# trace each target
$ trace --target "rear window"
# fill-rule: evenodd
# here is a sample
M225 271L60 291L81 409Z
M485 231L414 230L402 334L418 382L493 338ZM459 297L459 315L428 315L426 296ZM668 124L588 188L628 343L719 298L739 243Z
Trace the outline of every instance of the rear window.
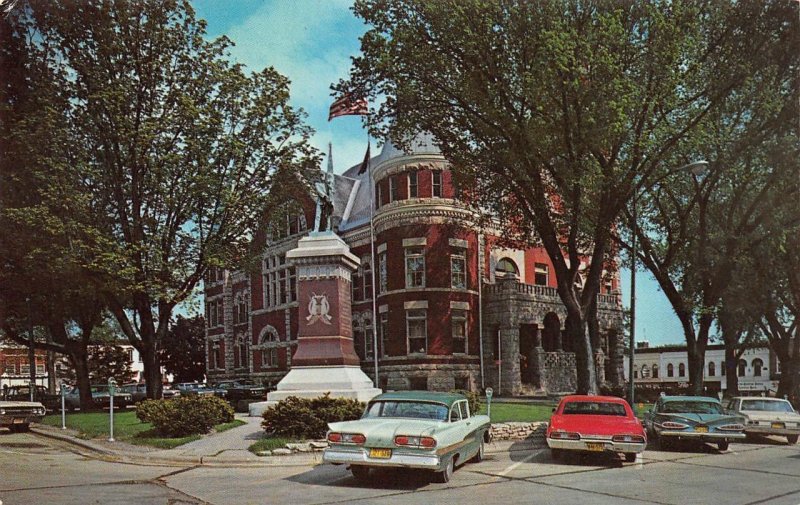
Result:
M661 410L664 413L682 413L705 414L722 414L721 406L719 404L712 402L690 401L671 401L669 402L665 402Z
M408 401L388 401L377 401L370 404L363 418L388 417L442 420L446 420L448 415L448 407L442 404L424 402Z
M741 410L763 411L778 412L793 412L793 409L788 401L778 400L742 400Z
M626 413L624 405L618 403L604 402L569 402L564 405L563 412L564 415L572 415L576 414L593 415L626 416Z

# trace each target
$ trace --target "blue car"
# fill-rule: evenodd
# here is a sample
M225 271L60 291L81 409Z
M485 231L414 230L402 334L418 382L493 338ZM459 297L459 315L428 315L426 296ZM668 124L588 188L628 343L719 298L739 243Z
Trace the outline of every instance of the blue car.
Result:
M683 440L701 443L715 443L721 452L727 450L730 442L745 438L743 419L739 416L724 413L720 402L714 398L694 396L662 396L644 416L644 424L650 438L657 441L661 449L668 449L674 441Z

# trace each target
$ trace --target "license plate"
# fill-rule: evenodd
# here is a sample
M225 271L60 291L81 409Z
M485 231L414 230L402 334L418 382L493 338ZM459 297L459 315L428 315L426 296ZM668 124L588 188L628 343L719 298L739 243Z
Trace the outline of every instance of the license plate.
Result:
M12 424L23 424L25 423L25 419L21 418L15 418L14 420L13 418Z
M604 451L604 445L603 443L591 442L587 442L586 447L588 451L593 451L597 452Z
M771 424L771 427L775 429L784 429L785 427L784 423L775 422Z
M387 459L391 457L392 451L391 449L382 449L372 448L369 452L369 457L379 459Z
M694 430L698 433L708 433L708 431L709 431L707 426L697 426Z

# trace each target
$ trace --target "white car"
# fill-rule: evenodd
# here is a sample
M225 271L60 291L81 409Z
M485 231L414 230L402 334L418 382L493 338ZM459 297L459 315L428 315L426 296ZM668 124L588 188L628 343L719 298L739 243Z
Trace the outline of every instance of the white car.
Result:
M13 432L19 432L28 431L30 422L39 422L46 413L44 405L39 402L15 401L0 401L0 427L4 427L9 429Z
M730 414L737 414L744 417L745 434L774 435L785 436L789 444L797 443L800 432L800 414L796 413L791 404L786 400L777 398L757 397L732 397L726 405L726 412Z

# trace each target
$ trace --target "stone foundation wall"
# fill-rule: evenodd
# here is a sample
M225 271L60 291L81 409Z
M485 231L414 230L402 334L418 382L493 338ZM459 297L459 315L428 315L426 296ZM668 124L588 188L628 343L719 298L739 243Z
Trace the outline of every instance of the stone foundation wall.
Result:
M542 358L542 387L551 394L558 393L574 392L577 388L577 382L576 361L574 353L560 351L558 352L544 352Z
M536 439L544 440L548 422L533 422L529 423L521 422L508 422L506 423L498 423L492 424L490 432L493 440L513 440Z
M469 364L415 364L413 365L389 365L381 367L379 371L381 381L385 381L385 390L399 390L426 389L432 391L449 391L455 389L464 389L472 391L480 390L480 366ZM370 370L365 371L370 374Z

